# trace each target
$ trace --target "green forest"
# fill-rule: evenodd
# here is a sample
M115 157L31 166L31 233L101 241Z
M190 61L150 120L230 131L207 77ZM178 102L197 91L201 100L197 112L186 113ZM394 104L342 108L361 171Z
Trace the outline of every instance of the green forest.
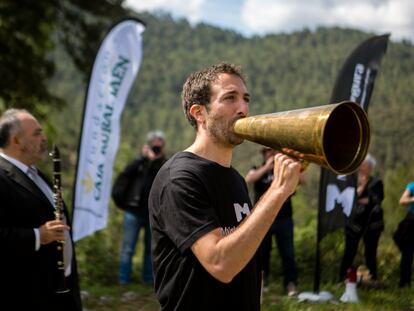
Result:
M120 1L26 1L0 0L0 7L0 67L2 79L0 83L0 113L9 107L27 108L40 118L44 124L50 144L55 143L61 147L63 164L63 191L67 206L71 204L81 122L89 75L99 44L112 24L126 17L137 17L145 22L146 29L143 35L143 57L141 67L129 95L122 118L122 136L114 168L114 177L139 150L148 131L157 129L165 132L169 156L191 144L196 134L183 115L180 94L183 82L190 73L205 66L224 61L241 66L247 78L246 83L251 95L250 115L275 112L324 105L329 101L336 77L348 56L360 43L374 35L353 29L331 28L250 37L204 24L191 25L185 19L174 19L166 14L139 14L126 10ZM392 235L406 211L398 203L406 184L414 179L414 145L412 138L414 123L414 45L409 41L395 42L391 34L390 41L377 76L368 112L371 128L371 143L369 151L377 160L376 174L384 181L385 199L383 203L385 226L380 242L378 258L380 278L392 288L396 287L398 276L399 252L392 240ZM111 201L109 222L107 228L76 243L82 289L89 290L101 286L111 286L117 284L117 276L122 225L122 213ZM312 164L306 172L308 182L299 188L293 200L295 228L295 243L299 272L299 279L311 289L315 257L316 225L320 168ZM322 287L335 283L344 246L342 230L324 238L321 244L322 260ZM234 150L233 165L244 176L252 165L261 164L260 145L245 142ZM280 279L280 261L275 253L273 262L275 266L273 278L277 284ZM51 173L52 163L47 161L41 165L45 171ZM401 308L414 309L413 296ZM364 263L363 252L361 248L355 263ZM140 265L141 249L137 248L136 265ZM139 282L139 272L134 278ZM368 308L375 309L375 303Z

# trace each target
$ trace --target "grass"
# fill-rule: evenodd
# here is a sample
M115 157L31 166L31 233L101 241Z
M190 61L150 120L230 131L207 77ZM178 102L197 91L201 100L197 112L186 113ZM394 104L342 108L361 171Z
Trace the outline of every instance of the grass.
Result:
M321 289L328 291L335 297L335 301L319 303L311 302L298 302L297 297L291 298L286 296L281 286L271 282L268 292L263 295L262 311L293 310L301 310L305 311L318 310L326 311L357 310L378 311L414 310L414 289L400 289L396 287L389 286L382 289L372 289L358 288L357 292L360 299L360 303L342 303L338 301L344 291L344 285L340 284L333 284L323 285ZM100 286L96 285L92 287L84 288L83 301L84 308L89 311L154 311L159 310L159 305L151 287L137 284L125 286ZM310 283L308 284L302 284L300 290L309 291L312 287Z
M143 285L111 286L99 286L95 286L84 289L81 294L82 296L83 308L89 311L136 311L152 311L159 310L159 305L154 293L152 287Z
M378 269L380 277L387 286L382 289L375 289L357 288L360 302L356 304L345 304L338 301L344 291L344 284L334 283L339 269L340 258L343 253L343 233L339 230L324 239L322 246L323 257L321 261L322 268L321 275L321 290L328 291L335 297L336 301L320 303L303 302L299 303L297 298L290 298L286 296L281 285L282 269L281 261L276 246L272 254L272 268L269 289L263 296L262 311L296 310L311 311L315 310L328 311L356 310L381 311L400 311L414 310L414 289L401 289L397 287L399 275L399 251L392 242L389 234L383 234L378 251ZM121 287L116 285L119 254L117 250L120 246L115 241L121 239L113 236L106 244L102 242L102 233L98 233L89 244L82 241L80 256L78 256L80 272L81 288L88 293L82 299L84 308L89 311L159 311L159 305L151 287L140 285L140 277L143 241L141 236L137 248L137 253L134 257L134 266L132 280L132 285ZM299 291L311 291L313 287L313 279L315 230L310 224L302 224L295 229L295 247L299 277ZM363 251L361 246L353 264L360 265L364 262Z

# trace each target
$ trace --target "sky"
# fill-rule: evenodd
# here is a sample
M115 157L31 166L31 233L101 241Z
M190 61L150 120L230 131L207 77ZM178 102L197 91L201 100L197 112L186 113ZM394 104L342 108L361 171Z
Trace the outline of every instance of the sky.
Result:
M272 33L289 33L306 29L314 30L319 26L329 27L334 26L356 29L376 34L391 33L391 40L396 41L407 39L414 43L414 0L408 0L126 0L126 5L138 12L146 11L155 12L160 11L169 13L175 18L185 18L193 25L201 22L227 29L233 30L248 37L254 35L264 35Z

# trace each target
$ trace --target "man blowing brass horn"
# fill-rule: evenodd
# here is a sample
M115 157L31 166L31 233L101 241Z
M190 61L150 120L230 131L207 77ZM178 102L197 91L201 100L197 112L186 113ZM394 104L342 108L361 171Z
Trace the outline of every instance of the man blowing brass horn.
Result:
M155 279L155 288L162 310L227 310L250 311L260 310L261 266L257 252L259 246L269 228L284 202L295 190L298 183L302 162L280 153L275 156L274 179L269 189L253 209L244 179L231 165L233 148L242 142L243 138L234 133L233 126L236 120L244 118L248 115L250 97L241 71L233 65L222 63L201 70L191 74L183 86L182 99L184 110L188 120L195 129L196 135L195 142L184 151L177 153L164 164L154 181L149 198L149 209L152 237L153 264Z

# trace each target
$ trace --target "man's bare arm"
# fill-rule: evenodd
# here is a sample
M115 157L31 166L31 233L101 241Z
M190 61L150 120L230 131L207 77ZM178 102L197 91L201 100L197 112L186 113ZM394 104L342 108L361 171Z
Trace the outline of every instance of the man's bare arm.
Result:
M406 189L403 193L403 194L400 199L399 203L404 206L409 205L409 204L414 202L414 196L412 196L410 195L410 191Z
M227 283L231 281L246 265L254 255L286 199L294 192L298 183L301 167L301 163L283 154L277 154L274 160L275 164L274 169L274 178L270 187L257 204L250 215L238 226L236 230L224 237L220 228L214 230L208 233L196 241L191 248L196 257L207 271L214 277L222 282Z

